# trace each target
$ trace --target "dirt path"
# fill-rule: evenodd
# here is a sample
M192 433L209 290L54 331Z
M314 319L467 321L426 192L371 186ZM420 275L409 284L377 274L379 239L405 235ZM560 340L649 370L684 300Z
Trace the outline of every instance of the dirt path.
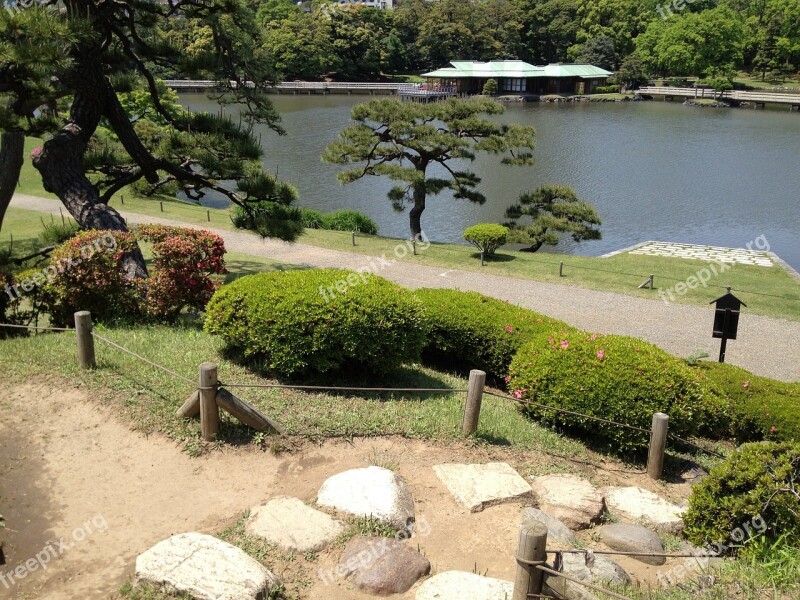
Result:
M392 438L381 438L310 445L291 455L276 456L249 448L226 448L200 458L191 458L162 436L143 437L115 418L110 407L98 405L85 390L68 389L56 380L12 386L0 399L4 419L0 422L0 503L9 526L4 535L7 564L0 566L0 598L17 600L35 598L55 600L109 598L132 573L136 555L172 534L190 531L217 533L236 521L243 511L277 495L291 495L311 503L324 479L340 471L370 464L390 466L409 481L415 500L418 521L427 523L428 534L412 541L432 563L434 573L454 569L478 572L513 580L514 556L521 504L497 506L472 515L456 503L436 478L431 465L443 462L484 462L504 459L524 474L570 469L590 478L598 485L641 485L679 502L688 492L687 484L659 485L617 463L608 463L605 470L590 469L542 455L513 453L501 448L476 449L460 445L443 445ZM341 549L334 546L309 563L300 556L274 564L275 573L286 580L289 590L311 600L361 600L368 598L342 579L326 586L317 572L335 567ZM9 582L8 574L41 554L47 569L37 566L19 581ZM654 581L656 569L631 561L619 561L642 581ZM48 547L58 558L47 558ZM63 538L64 546L52 541ZM402 600L414 598L410 592Z
M655 343L676 356L685 357L699 349L715 349L717 341L710 338L713 310L709 307L673 304L616 293L493 275L472 271L452 270L397 261L380 271L380 275L409 287L445 287L476 291L532 309L590 331L635 336ZM777 319L756 315L748 315L740 321L738 340L728 345L726 361L758 374L788 381L800 381L800 322ZM224 237L228 251L266 257L280 262L314 266L358 269L378 260L369 256L321 248L299 243L290 244L274 240L264 240L252 234L207 228ZM17 194L13 197L12 206L58 214L62 205L57 201ZM123 216L131 223L157 223L195 227L178 221L123 212Z

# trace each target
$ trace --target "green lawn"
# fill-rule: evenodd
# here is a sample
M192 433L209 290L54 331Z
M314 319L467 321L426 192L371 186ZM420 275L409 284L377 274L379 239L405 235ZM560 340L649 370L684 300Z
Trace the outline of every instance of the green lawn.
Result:
M704 261L624 254L603 258L539 252L535 254L502 250L482 267L478 256L469 246L436 243L416 256L406 256L403 260L423 265L474 270L495 274L618 292L640 297L659 298L659 287L666 292L675 285L694 275L706 266ZM745 265L736 265L710 280L708 286L689 290L683 295L673 294L673 301L682 303L705 305L724 293L729 285L747 305L747 312L800 321L800 284L778 265L770 268ZM136 213L178 220L191 224L226 230L235 230L227 210L207 209L175 200L144 198L125 189L111 200L112 207ZM350 233L307 229L300 242L325 248L372 255L386 254L390 259L402 240L362 235L357 236L357 246L353 247ZM0 248L13 234L15 241L33 237L41 228L41 214L11 207L0 235ZM26 162L20 191L33 195L44 195L38 176ZM655 290L637 289L651 274L655 275ZM559 264L564 263L563 276L559 277ZM31 149L36 141L29 141Z

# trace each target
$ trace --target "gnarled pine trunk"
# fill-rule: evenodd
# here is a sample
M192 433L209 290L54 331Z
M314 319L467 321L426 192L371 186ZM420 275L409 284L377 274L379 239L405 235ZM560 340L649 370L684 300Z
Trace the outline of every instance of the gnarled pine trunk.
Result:
M421 240L422 238L421 216L426 206L426 198L427 192L424 182L415 184L413 190L413 195L414 205L410 211L410 227L412 239Z
M25 136L21 130L10 130L2 133L0 137L0 229L1 229L5 214L10 203L19 180L21 169L23 164Z

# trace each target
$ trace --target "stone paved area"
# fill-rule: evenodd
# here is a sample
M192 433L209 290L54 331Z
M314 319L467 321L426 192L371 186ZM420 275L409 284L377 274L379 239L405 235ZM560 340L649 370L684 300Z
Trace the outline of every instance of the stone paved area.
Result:
M774 263L767 252L755 250L666 242L650 241L644 243L629 251L629 254L693 259L738 264L754 265L766 267L773 267Z

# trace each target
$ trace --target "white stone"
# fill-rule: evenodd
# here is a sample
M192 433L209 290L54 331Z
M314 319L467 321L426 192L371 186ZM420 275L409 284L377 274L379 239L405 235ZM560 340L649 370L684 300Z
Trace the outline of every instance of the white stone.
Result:
M479 512L488 506L510 502L531 496L531 486L511 467L506 463L496 462L484 464L459 464L455 463L435 465L433 468L437 476L457 501L472 512Z
M410 532L415 519L415 512L413 498L407 483L398 475L387 469L375 466L357 468L334 475L325 481L319 491L317 501L319 505L338 510L355 516L372 517L395 528L399 532Z
M683 530L683 516L685 509L670 503L652 492L636 487L617 487L603 489L606 506L611 515L624 520L639 523L661 532L678 533Z
M513 593L513 582L476 575L468 572L448 571L436 575L428 579L418 588L415 596L415 600L510 600Z
M264 504L252 509L246 525L246 533L262 537L286 551L303 552L321 550L346 530L345 525L326 514L310 507L297 498L287 497L277 497Z
M266 596L278 581L267 568L240 549L209 535L193 532L175 535L157 544L137 557L135 571L136 584L147 583L165 587L169 592L185 592L196 600L255 600Z
M569 528L575 530L588 528L602 516L603 510L603 501L602 496L597 489L587 480L570 474L554 474L536 478L532 484L533 492L539 504L540 509L555 518L561 521Z
M631 579L628 573L615 562L601 555L595 555L588 563L584 554L563 554L561 572L581 581L597 585L612 584L618 585L631 583ZM578 583L554 576L546 576L545 580L548 586L562 597L568 600L596 600L595 596L590 589Z

